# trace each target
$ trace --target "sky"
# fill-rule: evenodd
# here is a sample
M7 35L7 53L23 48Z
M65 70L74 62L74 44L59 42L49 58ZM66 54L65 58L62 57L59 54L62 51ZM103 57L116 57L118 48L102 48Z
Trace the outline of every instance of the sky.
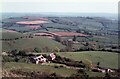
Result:
M32 12L69 12L78 13L76 12L83 13L117 13L118 11L118 0L5 0L1 2L2 6L1 12L19 12L23 13L27 12L25 13Z

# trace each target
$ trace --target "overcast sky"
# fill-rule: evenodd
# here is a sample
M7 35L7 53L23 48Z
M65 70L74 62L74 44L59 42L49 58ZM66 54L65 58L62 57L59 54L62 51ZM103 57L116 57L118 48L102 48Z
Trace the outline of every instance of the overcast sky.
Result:
M13 0L4 0L4 2L2 2L2 12L24 12L22 13L27 12L74 12L89 13L117 13L118 11L118 0L83 0L85 1L81 0L82 1L78 0L63 0L65 1L61 0L15 0L17 1Z

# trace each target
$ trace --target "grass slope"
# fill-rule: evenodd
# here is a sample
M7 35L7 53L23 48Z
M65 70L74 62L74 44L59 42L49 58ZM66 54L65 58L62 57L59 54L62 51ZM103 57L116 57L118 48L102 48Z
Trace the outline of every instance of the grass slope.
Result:
M32 38L26 38L12 41L4 41L2 42L3 48L2 47L3 51L9 51L14 49L23 50L23 49L28 50L33 50L34 48L38 48L42 50L45 49L43 50L48 50L52 51L52 50L56 49L56 47L60 48L61 49L65 47L65 46L53 40L49 39L45 37L36 37Z
M64 77L68 77L72 75L77 73L77 70L72 69L68 69L64 67L55 68L53 65L43 65L37 64L39 65L28 63L21 63L11 62L7 62L3 64L4 66L3 67L3 71L17 70L21 69L20 70L28 72L35 71L45 72L51 74L51 73L55 73ZM100 77L106 75L104 73L94 72L92 72L88 71L87 74L91 77L97 76Z
M78 61L87 59L92 61L94 63L92 64L97 64L97 62L100 62L100 66L104 67L113 68L118 68L118 54L116 53L111 52L113 53L109 52L99 51L84 51L82 52L61 52L57 53L58 55L69 58L73 59Z
M39 71L49 73L54 73L54 72L62 76L69 76L77 72L76 71L76 70L64 68L65 67L59 68L54 68L54 66L40 65L41 64L35 65L37 64L23 63L19 63L11 62L7 62L9 63L5 63L3 67L3 72L5 70L10 71L8 70L13 70L20 69L26 71Z
M2 39L13 39L23 37L26 35L16 32L2 32Z

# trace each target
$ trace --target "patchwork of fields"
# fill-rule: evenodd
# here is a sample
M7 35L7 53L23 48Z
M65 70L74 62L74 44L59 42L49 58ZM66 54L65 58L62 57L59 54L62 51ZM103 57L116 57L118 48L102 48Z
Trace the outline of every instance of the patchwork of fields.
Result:
M2 52L5 53L10 54L4 57L10 61L9 56L12 52L15 61L7 62L9 61L3 63L3 71L20 70L26 71L29 72L34 71L38 71L48 73L55 73L64 77L68 77L74 74L78 74L78 70L74 69L76 67L80 66L82 62L88 60L90 61L92 65L100 65L98 66L105 69L107 68L114 69L118 69L118 57L119 53L118 48L118 35L117 22L114 20L107 19L103 17L43 17L25 16L21 16L23 17L4 18L1 22L3 26L1 27L2 29L1 34L2 32L2 37L0 40L2 43ZM17 59L20 59L20 57L24 58L25 62L29 56L25 58L24 57L24 56L18 56L21 55L27 54L30 53L36 56L36 55L45 54L56 53L58 56L57 63L54 62L56 61L52 61L52 63L37 64L21 62L16 61ZM82 67L84 65L86 68L84 68L86 72L90 77L97 76L105 76L105 73L87 71L87 69L86 65L82 63ZM65 63L58 63L58 61L61 61ZM73 65L73 69L69 67ZM67 69L68 64L70 64L68 68ZM15 57L14 54L15 55L19 55ZM11 58L12 60L12 55Z

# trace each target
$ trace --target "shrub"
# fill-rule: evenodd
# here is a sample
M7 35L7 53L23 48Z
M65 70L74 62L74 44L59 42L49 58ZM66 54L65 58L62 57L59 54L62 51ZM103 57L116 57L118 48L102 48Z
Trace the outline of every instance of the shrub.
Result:
M2 59L3 57L2 62L14 62L15 60L15 58L10 56L3 56Z
M88 71L91 70L92 63L93 62L87 59L85 59L84 61L83 59L83 63L84 63L86 68Z
M22 56L27 56L26 52L22 50L23 51L19 51L17 55Z
M60 67L65 67L62 65L60 65Z
M78 73L82 73L83 75L86 71L84 69L80 69L76 72Z
M33 51L39 53L37 52L41 52L41 50L39 48L35 47Z
M12 54L14 56L16 56L19 51L15 49L16 50L13 50L9 53Z
M28 58L19 58L18 62L27 63L31 63L30 59Z
M54 68L60 68L58 66L54 66Z

